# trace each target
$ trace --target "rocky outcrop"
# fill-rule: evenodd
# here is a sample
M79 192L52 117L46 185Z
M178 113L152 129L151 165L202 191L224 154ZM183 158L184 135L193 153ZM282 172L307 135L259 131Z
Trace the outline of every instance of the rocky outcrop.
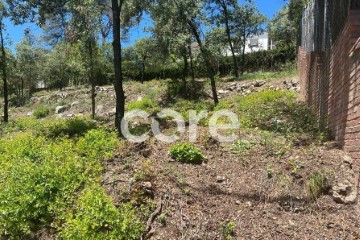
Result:
M224 87L226 89L222 89L218 90L218 93L220 96L229 94L234 92L237 93L244 95L248 94L252 92L256 91L256 89L261 87L266 84L266 81L262 80L258 80L260 81L244 82L234 82L230 83Z
M299 92L300 90L299 80L297 79L291 79L293 80L288 80L284 81L284 85L286 85L287 89L291 91Z

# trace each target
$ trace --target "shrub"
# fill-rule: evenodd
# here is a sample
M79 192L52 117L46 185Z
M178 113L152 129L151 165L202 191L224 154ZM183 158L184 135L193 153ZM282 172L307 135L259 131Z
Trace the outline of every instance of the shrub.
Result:
M46 136L54 138L62 136L75 137L83 136L85 133L92 129L96 129L96 124L92 121L76 117L78 118L74 118L63 120L59 120L49 124L45 126L44 133Z
M112 154L112 150L117 144L116 135L102 129L90 130L83 138L77 139L58 138L54 141L43 136L38 136L28 133L21 133L14 135L7 139L1 139L0 158L0 239L32 239L38 229L51 224L58 229L63 229L63 220L67 218L69 212L73 207L78 195L78 191L89 184L99 181L102 173L102 160ZM95 216L101 215L103 212L96 212L96 207L91 213ZM130 229L132 223L123 223L128 225Z
M98 129L94 129L89 131L84 137L79 140L77 144L77 148L80 154L90 158L98 159L99 158L108 158L112 156L114 149L118 142L117 135L115 132L110 132L104 128L100 128Z
M140 219L136 216L136 212L132 208L131 204L121 204L118 209L115 207L112 199L106 195L103 188L98 185L93 185L85 188L77 202L76 211L69 216L60 235L63 239L92 239L96 240L109 239L139 239L143 229Z
M170 156L174 159L180 162L185 163L196 164L200 164L205 160L205 156L202 153L200 149L189 143L184 143L176 145L170 147Z
M27 134L20 134L12 139L3 142L4 149L1 153L1 158L0 167L2 170L0 174L0 187L2 190L0 193L0 226L0 236L15 238L23 238L27 239L40 225L49 224L56 214L63 210L60 206L70 201L71 197L84 181L82 175L86 168L92 168L93 165L84 166L79 160L73 150L73 142L69 140L58 140L57 143L47 143L46 139L42 137L37 137Z
M318 198L323 193L327 191L328 186L326 174L323 172L316 172L311 175L306 184L306 193L309 199L314 200Z
M161 110L160 109L158 106L152 99L148 98L144 98L144 99L137 101L132 102L128 104L127 109L128 111L135 110L140 110L148 112L155 113Z
M229 240L232 239L235 234L236 224L235 222L230 221L230 222L222 224L221 227L221 232L225 240Z
M44 118L46 117L50 114L50 110L49 109L44 107L39 107L41 108L38 108L34 111L33 116L38 119Z
M189 112L190 110L194 110L198 113L197 114L204 110L207 111L211 111L214 107L212 103L201 101L202 102L197 101L193 101L184 99L178 99L172 108L176 111L180 113L184 119L184 120L188 122L189 120ZM204 125L207 121L207 119L201 119L199 123Z
M256 143L248 141L249 140L239 140L233 144L232 149L231 147L232 152L239 154L247 151L254 147L256 144Z

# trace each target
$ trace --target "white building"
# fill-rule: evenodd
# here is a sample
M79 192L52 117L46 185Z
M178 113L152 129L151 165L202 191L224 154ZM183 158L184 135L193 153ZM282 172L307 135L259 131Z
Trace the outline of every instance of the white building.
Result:
M266 50L270 50L274 48L275 48L274 42L269 38L268 33L263 33L265 34L253 36L249 38L246 40L245 49L245 54L253 52L263 51ZM230 56L231 56L231 52L230 48L228 48L225 55ZM235 48L239 49L241 47L235 46ZM236 53L236 55L239 55L239 53Z
M267 33L264 33L264 34L256 36L251 37L246 40L245 51L245 53L249 53L254 52L265 50L270 50L274 48L275 46L273 42L269 37Z
M273 41L269 38L268 33L264 33L260 35L256 35L251 37L246 40L245 49L245 54L254 52L270 50L275 48L275 45ZM199 47L198 43L194 42L191 44L191 48L194 53L199 52ZM226 56L231 56L232 54L230 48L231 47L226 47L223 51L223 55ZM241 50L241 46L236 46L235 44L234 48L238 50L235 54L239 56L242 51Z

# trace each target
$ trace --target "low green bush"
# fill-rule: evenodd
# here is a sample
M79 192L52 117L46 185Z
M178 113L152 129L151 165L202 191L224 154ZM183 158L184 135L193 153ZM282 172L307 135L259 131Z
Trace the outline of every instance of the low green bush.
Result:
M105 239L114 240L118 240L139 239L143 230L143 226L134 209L131 204L121 204L118 208L114 206L113 200L107 196L103 188L99 185L94 184L84 189L76 203L76 207L72 214L69 214L63 229L59 235L64 239L88 239L101 240Z
M229 240L233 239L233 237L235 234L236 227L236 223L232 221L231 221L227 223L223 223L221 226L221 232L223 236L223 237L225 240Z
M256 144L257 143L246 140L238 140L233 144L231 149L233 153L240 154L246 152L255 146Z
M127 110L129 111L136 110L140 110L145 111L149 113L155 113L161 110L157 103L155 103L152 99L148 98L144 98L144 99L137 101L130 102L127 106Z
M75 117L77 118L72 118L64 120L60 120L52 122L45 126L42 132L47 136L53 138L64 136L72 137L81 136L82 136L88 132L88 131L96 128L96 126L95 122L83 118Z
M116 135L104 129L93 129L78 139L71 139L64 137L55 139L48 139L43 135L35 135L31 133L19 133L1 139L0 158L0 239L33 239L37 231L51 225L58 231L65 231L64 220L69 218L69 212L75 209L74 205L77 201L79 190L100 182L103 170L102 163L103 158L109 157L113 154L113 150L118 143ZM125 218L119 218L119 224L126 224L129 228L133 226ZM103 214L102 209L95 209L90 213L96 216ZM92 234L83 239L91 239ZM91 227L88 231L95 231Z
M311 175L306 183L306 192L308 199L313 200L314 200L320 197L321 194L325 192L328 187L327 178L325 173L323 172L316 172Z
M38 119L44 118L46 117L50 114L50 110L49 109L44 107L39 107L41 108L38 108L34 111L33 116Z
M169 155L174 159L180 162L184 163L197 164L201 164L205 159L205 157L199 148L195 147L193 144L187 143L182 143L180 144L171 146Z
M181 114L185 121L189 122L189 111L191 110L195 110L198 114L202 111L212 111L214 107L212 103L204 101L194 101L183 99L182 98L177 100L175 104L170 107ZM207 119L201 119L199 123L203 125L207 123Z

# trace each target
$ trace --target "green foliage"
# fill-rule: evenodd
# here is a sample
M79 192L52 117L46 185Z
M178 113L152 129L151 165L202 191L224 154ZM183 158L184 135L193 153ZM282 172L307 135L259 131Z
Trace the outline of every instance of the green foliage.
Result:
M45 125L44 133L46 136L54 138L61 136L65 136L72 137L81 136L83 135L90 130L96 128L96 124L93 122L89 120L82 118L69 118L71 119L61 120L57 121L46 126Z
M266 155L271 156L281 157L287 153L291 148L291 141L285 137L277 133L266 131L261 131L260 134L260 144L266 148Z
M103 188L97 184L86 187L82 192L76 204L76 210L71 214L69 214L63 229L59 235L64 239L96 239L100 240L105 239L121 239L125 240L130 239L139 239L140 236L143 230L142 224L131 204L121 204L118 209L115 207L112 199L106 195Z
M184 163L197 164L201 164L205 159L205 157L199 148L195 147L193 144L187 143L182 143L180 144L171 146L170 149L169 155L174 159L180 162Z
M142 99L142 100L130 102L127 106L127 110L129 111L136 110L140 110L153 113L156 113L161 110L160 109L157 103L155 103L152 99L145 97L147 98Z
M309 108L304 104L296 101L294 93L286 91L265 90L260 92L255 93L235 99L237 109L239 113L241 125L243 127L253 128L257 127L263 130L280 133L284 135L299 134L305 133L310 134L315 138L321 136L322 130L317 127L316 119Z
M50 110L47 108L44 107L40 107L38 108L34 111L33 116L38 119L47 117L50 114Z
M271 50L254 52L245 55L245 61L241 63L245 71L249 72L264 71L280 71L287 67L288 63L293 64L297 57L296 47L290 46L288 47L276 48ZM285 69L285 71L287 70L289 69Z
M246 152L255 146L256 144L257 143L246 140L237 140L233 145L231 149L233 153L240 154Z
M215 106L211 103L204 101L194 101L183 99L178 99L174 105L172 107L175 111L179 112L183 117L185 121L189 121L189 112L190 110L194 110L198 113L197 114L204 110L207 111L211 111L214 107ZM206 123L206 119L202 119L199 123L201 124L205 124Z
M229 240L233 239L233 237L235 234L236 227L236 223L232 221L231 221L227 223L223 223L221 226L221 232L225 240Z
M293 77L297 75L297 71L296 67L292 66L288 67L287 67L283 70L277 71L255 72L251 72L245 73L239 78L242 80L258 80L275 79L279 79L289 77Z
M328 187L327 178L325 173L323 172L316 172L312 174L306 183L306 193L309 199L314 200L315 200L323 193L325 193Z
M101 129L91 131L78 141L65 138L57 138L56 142L43 136L38 136L28 133L21 133L14 135L10 138L2 138L0 142L2 147L0 151L0 186L1 190L0 196L0 238L23 239L30 239L40 227L49 226L52 222L56 228L60 229L69 210L73 209L73 205L77 197L77 193L82 187L100 180L102 172L102 160L112 154L112 150L117 144L116 135ZM94 215L99 214L93 211Z
M111 132L104 128L100 128L98 129L94 129L87 132L85 136L78 141L77 145L77 149L81 155L83 155L88 158L94 159L105 158L109 158L112 156L114 149L118 141L117 139L117 135L115 132Z

